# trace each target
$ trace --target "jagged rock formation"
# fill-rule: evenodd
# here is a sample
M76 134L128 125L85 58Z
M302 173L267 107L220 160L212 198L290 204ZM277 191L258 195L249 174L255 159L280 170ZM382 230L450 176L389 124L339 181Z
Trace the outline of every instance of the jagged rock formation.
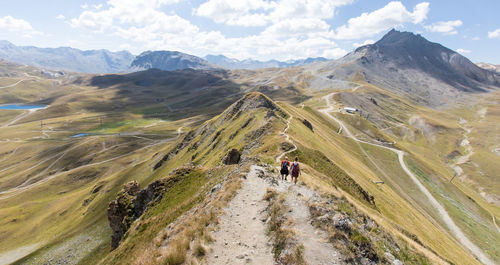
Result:
M222 162L226 165L238 164L240 160L241 155L239 151L235 149L231 149Z
M118 247L122 238L133 222L137 219L150 207L161 200L165 192L174 184L179 181L182 176L189 172L193 168L187 167L177 169L171 173L171 177L166 178L155 181L150 184L145 188L141 190L138 183L135 180L124 185L123 189L120 191L115 200L110 202L107 210L109 223L112 230L112 250Z
M191 55L175 51L147 51L142 53L135 58L131 64L131 68L139 70L155 68L158 69L169 71L192 68L190 69L215 69L215 67L205 60L201 58Z

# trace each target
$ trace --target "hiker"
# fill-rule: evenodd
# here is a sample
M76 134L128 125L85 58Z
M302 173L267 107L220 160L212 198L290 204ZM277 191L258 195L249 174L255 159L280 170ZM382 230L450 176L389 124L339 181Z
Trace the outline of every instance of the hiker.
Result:
M291 180L295 182L293 183L296 184L298 178L301 173L300 174L300 169L298 161L298 157L295 157L294 162L292 164L290 169L291 173Z
M287 180L287 176L289 175L289 168L290 162L288 161L288 157L285 156L285 158L281 163L281 169L280 171L282 180Z

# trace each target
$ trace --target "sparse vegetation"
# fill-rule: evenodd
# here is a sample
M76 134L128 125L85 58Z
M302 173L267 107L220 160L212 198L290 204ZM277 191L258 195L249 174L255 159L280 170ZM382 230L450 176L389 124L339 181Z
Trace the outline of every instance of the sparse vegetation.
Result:
M267 213L268 215L267 231L269 236L273 242L272 246L272 250L276 264L293 264L302 265L306 264L303 255L304 247L295 240L295 233L291 227L289 218L287 218L286 213L288 209L285 203L285 198L283 194L279 194L275 189L268 189L264 197L264 200L268 201Z
M303 146L299 146L297 150L291 153L291 157L295 156L299 157L300 161L307 164L311 167L329 177L329 183L334 186L337 186L373 207L375 207L375 203L372 196L366 191L343 170L330 160L323 154L319 151L310 149Z

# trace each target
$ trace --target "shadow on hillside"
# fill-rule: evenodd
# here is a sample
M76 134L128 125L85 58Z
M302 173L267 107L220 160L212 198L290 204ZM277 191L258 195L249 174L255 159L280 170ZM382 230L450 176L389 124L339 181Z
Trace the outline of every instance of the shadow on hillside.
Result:
M88 84L102 90L100 97L101 102L91 102L85 107L90 111L111 113L122 112L141 114L146 118L159 118L169 120L176 120L201 115L208 119L221 112L231 104L248 92L255 91L263 92L275 100L287 101L295 105L309 98L293 87L275 90L264 86L248 89L252 84L235 82L229 78L229 73L224 70L194 70L190 69L173 71L164 71L156 69L149 70L122 75L117 74L94 76L89 79Z

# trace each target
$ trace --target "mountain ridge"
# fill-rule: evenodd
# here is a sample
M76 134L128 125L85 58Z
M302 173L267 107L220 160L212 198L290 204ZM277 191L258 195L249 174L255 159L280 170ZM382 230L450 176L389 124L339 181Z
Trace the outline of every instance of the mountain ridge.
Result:
M311 63L316 62L324 62L329 60L323 57L318 57L292 60L284 61L273 60L263 61L256 60L250 59L240 60L232 58L227 57L223 55L208 55L203 57L204 59L213 64L221 66L225 68L232 69L248 69L250 70L264 68L284 68L296 66L300 66Z
M91 50L82 50L66 46L54 48L42 48L34 46L17 46L6 40L0 40L0 58L17 63L27 64L36 67L41 67L53 70L60 70L96 74L121 73L137 71L152 68L157 68L163 70L202 69L213 69L217 68L236 69L247 69L270 68L274 67L281 68L299 66L318 61L327 61L327 59L322 57L283 61L274 60L264 61L260 61L251 59L241 60L229 58L223 55L209 55L202 57L176 51L157 50L153 51L146 51L136 56L126 50L113 52L105 49ZM178 57L182 57L175 66L176 59L168 56ZM151 57L156 55L161 57L154 59ZM166 61L161 64L161 60Z
M118 73L127 71L133 56L129 51L123 51L113 52L104 49L94 50L81 50L70 47L46 48L41 48L33 46L17 46L3 39L0 43L0 58L14 62L26 64L37 67L42 67L54 70L62 70L78 72L95 73Z
M403 93L413 99L426 105L436 107L448 102L452 99L458 99L463 96L462 92L476 93L500 88L500 75L477 66L465 57L437 43L431 42L421 36L408 32L400 32L393 29L375 43L359 47L352 52L339 59L306 68L319 73L318 76L324 80L348 80L359 79L390 90L399 94Z
M187 69L188 68L194 69L211 70L218 68L212 65L205 60L199 57L192 55L176 51L146 51L135 57L130 66L135 70L139 69L141 70L154 68L167 71Z

